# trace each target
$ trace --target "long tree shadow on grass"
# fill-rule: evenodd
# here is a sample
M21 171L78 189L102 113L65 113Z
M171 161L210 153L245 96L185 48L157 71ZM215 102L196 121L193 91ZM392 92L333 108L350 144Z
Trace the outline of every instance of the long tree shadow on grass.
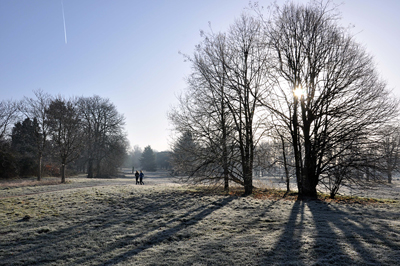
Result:
M398 263L400 258L400 245L398 237L400 232L387 224L387 222L396 220L383 210L379 214L376 209L372 210L367 208L356 208L349 206L340 206L347 208L344 209L334 205L325 205L325 207L320 207L321 203L316 202L310 202L307 204L313 216L315 222L317 233L315 240L314 251L319 260L318 261L323 264L336 264L379 265L394 265Z
M202 206L195 210L189 211L184 214L169 221L170 224L176 221L179 221L177 225L167 229L161 231L149 237L145 242L138 245L135 249L129 250L99 265L113 265L124 261L138 254L143 251L152 247L166 240L170 239L180 231L188 226L194 225L201 221L213 212L225 206L231 202L235 197L228 197L213 202L212 206Z
M211 198L180 192L156 192L158 193L119 198L114 195L84 212L80 208L69 212L71 224L58 226L54 231L49 224L50 231L30 226L30 222L21 222L17 226L29 228L22 240L16 238L8 243L0 240L0 265L56 264L73 265L85 264L96 265L110 265L135 261L145 254L141 253L161 243L167 245L185 240L185 232L218 210L230 204L236 197ZM299 201L292 203L283 216L271 216L265 212L277 202L267 204L264 212L244 206L239 209L244 217L232 223L234 227L243 221L248 228L257 227L265 234L275 229L277 233L282 232L272 247L257 243L264 252L260 255L246 254L248 264L261 265L298 265L327 264L346 265L350 264L373 265L395 265L400 259L400 245L399 240L400 230L389 221L396 221L399 217L395 211L377 207L367 208L351 205L330 205L317 201ZM213 243L202 244L198 249L223 246L228 243L230 239L235 238L235 234L228 234L220 246L215 238ZM260 227L261 218L268 218L273 227ZM57 222L67 216L52 218ZM238 248L246 247L244 243L238 242ZM245 228L240 234L247 237ZM236 261L230 260L233 266ZM140 228L136 224L142 222Z
M227 208L224 212L230 212L229 221L224 220L223 214L218 216L222 220L216 221L211 220L207 223L202 225L203 229L208 228L210 230L202 235L204 241L200 244L194 243L193 252L184 259L181 259L179 265L191 265L194 257L198 265L270 265L270 263L259 263L259 254L256 250L261 250L264 242L262 239L263 235L273 232L280 229L279 221L280 217L273 210L282 203L283 199L266 201L266 204L259 205L252 202L248 202L238 201ZM293 208L298 211L299 207ZM168 254L167 250L164 254ZM293 214L294 218L297 215Z
M29 233L19 238L9 242L0 241L2 262L1 260L0 265L8 265L12 264L21 265L33 263L39 265L50 263L70 264L71 265L100 263L110 265L123 261L163 241L173 238L176 233L189 226L199 222L211 213L232 201L236 197L223 198L219 200L209 200L205 203L199 200L201 196L189 196L183 192L170 194L167 192L138 197L132 196L119 202L114 198L113 203L106 198L103 203L85 211L77 209L63 215L70 225L57 225L58 229L54 230L48 222L59 223L63 218L54 217L49 220L43 220L43 225L50 225L42 228L28 222L22 222L19 226ZM160 215L164 219L159 219Z
M98 265L111 265L123 262L140 253L156 245L165 241L172 241L177 237L177 233L189 226L196 224L216 210L223 207L234 199L234 197L225 198L211 202L210 204L205 204L195 207L198 202L194 201L193 202L182 200L175 206L175 210L180 209L188 210L178 215L172 215L173 211L172 205L173 203L160 197L163 204L153 202L145 204L141 204L140 210L146 213L158 213L163 210L167 212L170 212L171 216L167 221L159 222L155 224L147 224L141 223L141 229L139 233L132 235L127 235L111 244L97 253L81 258L80 260L74 261L72 265L80 264L89 261L101 261ZM119 221L115 220L103 226L99 230L103 230L107 227L114 226L122 222L131 220L128 216ZM112 256L112 259L104 260L103 255ZM121 252L124 248L128 251ZM143 222L149 222L145 218ZM170 227L171 223L176 225ZM161 227L166 229L159 230Z
M69 213L74 218L81 217L81 222L73 222L73 225L69 226L53 231L46 227L37 228L31 233L35 233L38 235L30 237L30 241L25 241L10 243L7 245L7 249L12 250L22 250L19 252L13 252L14 257L18 257L26 255L41 253L45 249L50 249L54 246L59 246L54 242L63 243L68 243L70 240L85 237L86 234L100 230L104 231L114 226L119 223L123 223L132 220L133 216L140 215L143 209L158 210L170 206L170 202L153 202L145 204L144 206L134 208L136 212L129 212L123 215L114 215L111 213L119 207L115 206L111 206L107 209L103 210L103 213L93 215L93 213L82 213L78 211L75 213ZM29 227L29 219L23 223L19 224L20 227ZM66 258L62 256L53 259L59 260L62 258ZM138 200L134 197L131 197L131 201ZM46 220L43 220L43 225L46 225ZM142 234L139 234L135 237L138 237ZM91 211L99 211L98 209ZM41 243L37 245L33 243ZM23 247L27 245L27 249Z
M337 206L318 201L296 201L285 226L283 232L273 248L263 256L260 265L395 265L400 260L400 244L398 240L399 231L379 220L388 219L393 222L396 217L387 217L385 212L378 215L374 209L353 208L345 205ZM306 227L303 223L303 215L311 215L313 225Z
M305 265L301 260L302 255L300 249L301 244L299 236L301 235L303 228L297 225L302 223L304 215L304 202L300 201L296 201L293 205L288 218L285 226L283 232L280 237L277 241L275 246L263 256L264 258L261 262L262 265L291 265L289 264L298 265ZM296 222L299 214L301 218L300 222Z

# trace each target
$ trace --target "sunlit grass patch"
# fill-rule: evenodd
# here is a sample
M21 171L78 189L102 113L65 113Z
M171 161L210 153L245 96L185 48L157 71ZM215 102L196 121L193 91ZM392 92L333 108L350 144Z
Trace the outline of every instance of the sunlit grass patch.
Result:
M365 204L363 205L372 204L379 204L386 203L384 204L393 203L398 203L398 201L397 200L387 199L382 199L370 198L354 196L336 195L334 199L331 199L329 195L327 194L322 193L318 193L318 198L326 202L344 203L347 204Z
M398 200L388 199L384 199L370 198L354 196L336 195L334 199L331 199L329 194L322 193L318 193L318 197L317 200L329 203L333 202L341 204L365 204L363 205L372 204L391 204L398 203ZM255 199L266 200L266 199L275 200L285 200L294 201L298 200L298 191L289 191L272 188L254 188L253 193L249 196ZM224 190L221 186L195 186L187 188L186 192L191 193L207 195L222 196L233 196L240 197L244 195L244 188L236 186L230 187L228 192Z
M37 181L36 177L31 177L33 178L25 178L15 179L3 180L0 184L0 189L6 189L18 187L36 186L40 186L57 185L61 184L61 178L57 177L58 178L52 177L44 178L43 177L41 181ZM66 180L66 184L68 184L72 182L70 180Z

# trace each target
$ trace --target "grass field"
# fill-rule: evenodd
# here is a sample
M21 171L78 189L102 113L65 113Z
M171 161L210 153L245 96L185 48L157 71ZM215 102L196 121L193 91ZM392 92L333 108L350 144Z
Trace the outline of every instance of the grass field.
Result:
M173 183L170 178L150 174L145 177L145 186L136 186L132 178L122 178L110 180L71 178L66 185L49 181L45 186L35 183L0 185L0 265L397 265L400 260L400 205L398 201L398 184L388 187L393 198L370 201L296 201L294 197L270 197L259 194L243 198L236 193L227 194L198 187L191 187Z

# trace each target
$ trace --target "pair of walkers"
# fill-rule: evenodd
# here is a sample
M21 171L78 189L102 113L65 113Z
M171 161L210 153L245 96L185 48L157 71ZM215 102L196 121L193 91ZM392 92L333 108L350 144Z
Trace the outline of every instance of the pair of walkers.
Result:
M137 170L135 174L136 180L136 186L137 184L144 185L143 179L144 175L142 171L140 171L140 174Z

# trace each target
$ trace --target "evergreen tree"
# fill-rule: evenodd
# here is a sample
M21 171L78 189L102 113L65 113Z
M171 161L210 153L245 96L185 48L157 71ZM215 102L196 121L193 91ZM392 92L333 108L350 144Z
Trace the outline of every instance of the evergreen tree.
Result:
M174 173L178 175L192 175L196 173L196 169L198 169L197 162L197 158L195 155L197 154L198 146L194 141L192 133L186 130L178 139L174 145L171 157L171 162L173 169Z
M1 140L0 138L0 179L5 178L9 178L14 177L18 175L17 162L17 160L14 155L14 152L11 150L9 141Z
M38 148L37 145L37 140L39 137L39 126L36 119L31 120L32 119L27 118L22 122L17 122L12 130L12 138L11 147L13 151L17 153L18 167L18 172L20 176L32 175L36 174L37 170L36 163L36 157Z
M141 157L140 162L143 169L143 170L148 171L156 171L157 169L155 155L153 151L150 146L146 146L144 150Z

